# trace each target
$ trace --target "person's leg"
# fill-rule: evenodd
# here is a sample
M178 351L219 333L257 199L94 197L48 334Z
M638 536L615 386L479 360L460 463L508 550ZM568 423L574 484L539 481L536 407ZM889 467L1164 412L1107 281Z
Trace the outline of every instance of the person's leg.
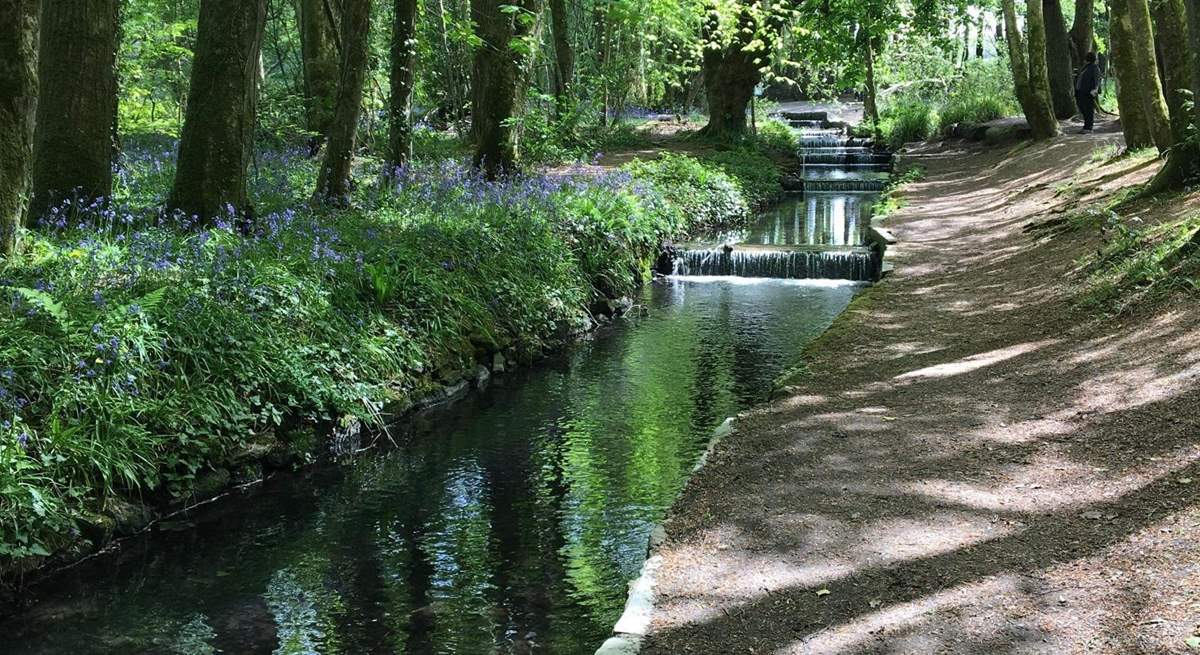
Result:
M1084 101L1082 109L1081 107L1084 119L1084 129L1089 131L1093 129L1094 125L1095 107L1095 98L1089 93L1084 95Z

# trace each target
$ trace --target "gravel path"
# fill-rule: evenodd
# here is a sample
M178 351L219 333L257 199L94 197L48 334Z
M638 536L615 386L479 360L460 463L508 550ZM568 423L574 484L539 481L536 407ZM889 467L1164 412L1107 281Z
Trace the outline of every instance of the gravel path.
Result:
M1081 167L1073 184L1094 198L1150 176L1154 166L1085 164L1095 149L1120 135L1059 138L1050 144L986 151L967 146L928 147L905 157L927 168L926 180L911 186L908 208L886 222L900 237L895 274L863 295L809 352L810 375L777 402L745 417L691 483L668 521L654 626L643 653L971 653L1187 653L1200 613L1200 310L1181 299L1122 319L1102 320L1076 306L1075 260L1093 244L1080 234L1035 241L1022 226L1076 206L1061 186Z

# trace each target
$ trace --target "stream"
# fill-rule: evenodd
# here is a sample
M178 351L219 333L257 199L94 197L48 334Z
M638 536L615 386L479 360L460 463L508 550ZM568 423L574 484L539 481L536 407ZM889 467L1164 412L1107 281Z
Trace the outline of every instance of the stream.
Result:
M824 330L862 287L861 281L693 276L662 277L643 289L631 314L528 370L494 377L487 389L394 428L395 446L347 462L274 477L253 493L225 500L196 512L197 524L131 539L115 554L93 559L28 592L28 611L0 620L5 655L176 654L550 653L589 654L608 636L624 605L627 582L638 575L651 529L663 519L716 426L726 418L763 401L777 376L798 361L802 348ZM749 244L841 248L861 246L870 196L814 193L766 212L739 238Z

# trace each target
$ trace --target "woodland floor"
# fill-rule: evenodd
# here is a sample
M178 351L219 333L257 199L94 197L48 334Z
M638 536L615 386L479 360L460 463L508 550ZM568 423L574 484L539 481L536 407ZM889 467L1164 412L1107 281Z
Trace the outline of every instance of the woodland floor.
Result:
M899 237L894 274L862 295L809 352L809 374L790 395L744 417L692 481L668 521L654 625L643 653L971 653L1185 653L1200 620L1200 312L1193 299L1178 296L1132 315L1106 318L1079 306L1078 257L1096 246L1094 234L1072 233L1051 239L1030 237L1022 228L1149 177L1156 165L1127 160L1088 163L1093 151L1121 140L1110 124L1093 136L1067 135L1048 144L989 149L957 143L921 147L903 158L927 168L925 180L909 186L907 207L885 222ZM1194 196L1177 199L1174 210L1198 205ZM1070 181L1082 195L1055 191Z

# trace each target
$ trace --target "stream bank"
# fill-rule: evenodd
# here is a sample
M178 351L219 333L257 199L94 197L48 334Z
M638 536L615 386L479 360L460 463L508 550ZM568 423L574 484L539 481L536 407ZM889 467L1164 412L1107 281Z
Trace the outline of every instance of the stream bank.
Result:
M1121 138L1108 132L994 150L956 142L918 147L902 158L927 170L925 180L907 187L907 207L887 219L898 238L895 273L861 295L806 354L806 375L794 376L784 398L744 416L689 484L665 525L653 622L643 652L657 655L747 653L1183 653L1195 627L1200 544L1194 479L1200 479L1200 310L1181 296L1116 319L1080 305L1078 259L1099 247L1087 230L1050 237L1027 228L1105 199L1149 178L1154 166L1104 156ZM1155 212L1195 210L1196 198L1186 196Z
M863 287L853 280L749 279L705 276L663 278L636 290L630 317L593 332L591 319L559 326L555 337L582 337L533 367L513 372L509 350L476 349L470 364L438 378L441 397L458 398L468 386L477 389L463 400L408 417L373 441L347 421L335 421L334 439L308 438L319 450L335 444L339 453L360 456L340 464L276 473L253 493L157 523L151 531L22 594L24 609L2 623L14 653L103 652L372 652L402 648L413 652L587 652L606 636L622 607L625 583L641 566L649 533L673 500L716 424L764 399L778 376ZM689 208L749 207L735 195L742 187L694 162L672 157L631 169L686 185ZM616 230L634 250L612 258L580 262L601 294L602 314L626 308L609 294L630 288L607 279L623 265L648 262L647 239ZM830 211L812 209L805 231L818 241L862 240L858 212L829 196ZM750 235L800 220L798 208L780 216L762 215ZM667 221L635 226L642 234L660 234ZM691 225L720 229L720 223L696 220ZM707 192L736 202L706 202Z

